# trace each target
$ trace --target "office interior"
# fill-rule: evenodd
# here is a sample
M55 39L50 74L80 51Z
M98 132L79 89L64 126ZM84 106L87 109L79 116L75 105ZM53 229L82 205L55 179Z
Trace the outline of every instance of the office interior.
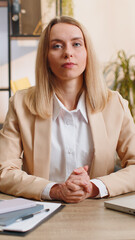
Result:
M87 29L92 40L96 53L98 59L101 66L102 71L107 64L107 63L115 59L117 52L122 49L126 52L127 56L134 55L135 53L135 35L134 31L135 27L135 0L65 0L12 0L8 1L0 1L0 90L0 125L4 122L8 108L9 97L14 94L10 87L9 81L15 81L24 78L28 78L31 86L35 86L35 64L36 54L39 38L42 31L51 18L61 15L71 15L82 23ZM15 17L13 6L19 4L18 12ZM9 2L11 7L10 20L8 17L8 6ZM9 43L10 45L10 64L9 61ZM9 71L9 63L10 65L10 74ZM133 66L135 66L135 62L133 62ZM10 36L9 33L9 27L10 29ZM16 25L17 21L19 25Z

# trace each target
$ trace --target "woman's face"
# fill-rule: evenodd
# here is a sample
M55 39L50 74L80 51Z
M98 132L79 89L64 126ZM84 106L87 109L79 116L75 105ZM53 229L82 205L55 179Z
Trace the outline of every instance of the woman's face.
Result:
M73 79L82 80L83 78L83 73L86 67L87 55L83 35L81 31L77 26L65 23L58 23L53 26L50 33L50 39L48 57L49 67L50 65L51 70L55 76L57 80L62 81L68 81Z

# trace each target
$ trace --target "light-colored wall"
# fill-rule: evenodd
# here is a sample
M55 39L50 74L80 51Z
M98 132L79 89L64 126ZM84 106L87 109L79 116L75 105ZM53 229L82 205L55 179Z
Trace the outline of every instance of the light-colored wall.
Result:
M35 63L37 48L38 44L38 40L11 40L11 51L12 55L11 72L11 78L13 81L18 79L22 77L28 77L30 82L32 86L35 84Z
M5 8L0 8L0 87L4 88L8 87L8 64L7 66L8 58L8 47L7 49L8 44L8 40L7 25L7 9ZM8 108L8 92L0 92L0 123L3 122L4 119Z
M38 42L37 40L18 40L20 41L15 40L11 40L11 78L12 80L16 80L23 77L28 77L32 86L33 85L35 84L35 64L36 54ZM5 8L0 8L0 88L4 88L8 87L8 37L7 18L7 9ZM4 122L5 117L8 109L8 92L0 92L0 123Z
M73 0L74 4L74 17L82 23L88 30L90 35L97 54L99 61L103 66L106 62L115 57L117 50L123 49L129 54L135 54L135 35L134 31L135 27L135 0ZM34 70L35 63L36 51L38 42L18 41L12 40L12 79L15 80L19 78L27 76L32 84L33 86L35 82L35 68ZM2 52L0 48L0 87L7 82L7 57L5 61L2 61L7 54L7 50L3 51ZM7 103L7 93L0 93L0 100L1 104L0 113L0 122L3 122L6 114L8 104ZM0 44L1 48L3 48L1 44L6 44L7 38L7 33L6 35L7 28L5 23L1 34L1 27L0 30ZM4 16L6 23L6 17L5 19L6 11L2 8L0 10L0 26ZM54 9L51 13L54 14ZM3 12L5 15L1 16ZM42 10L44 7L42 4ZM4 35L2 36L2 32Z
M84 24L88 30L95 48L98 57L101 63L104 63L113 58L118 50L123 49L128 53L126 54L131 54L135 53L135 0L78 0L74 0L74 17L79 20Z

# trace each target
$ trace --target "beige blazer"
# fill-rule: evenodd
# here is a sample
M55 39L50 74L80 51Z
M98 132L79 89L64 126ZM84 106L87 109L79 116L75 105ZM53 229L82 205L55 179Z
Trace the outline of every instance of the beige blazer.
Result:
M42 192L49 180L50 155L51 125L51 118L44 120L38 116L32 115L24 103L24 96L28 90L24 90L22 91L18 91L10 100L9 109L3 128L0 133L0 191L9 194L40 200ZM112 92L112 96L103 111L95 114L91 114L87 101L86 102L87 111L90 127L91 125L92 134L94 145L94 155L90 171L90 178L98 178L103 181L107 188L110 196L114 196L132 191L135 191L135 126L129 111L127 102L116 92ZM116 149L120 158L123 169L116 172L114 172L114 165L115 163Z

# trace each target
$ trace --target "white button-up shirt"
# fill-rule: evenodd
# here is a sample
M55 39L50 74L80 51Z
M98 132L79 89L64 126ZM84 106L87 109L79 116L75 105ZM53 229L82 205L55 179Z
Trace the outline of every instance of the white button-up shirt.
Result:
M42 194L42 199L50 199L49 193L52 186L57 183L65 182L70 175L73 171L73 170L82 166L88 165L90 172L91 163L93 156L93 142L90 125L88 121L85 102L85 93L83 92L78 102L77 108L75 110L69 111L66 108L57 97L58 96L54 95L53 106L52 128L51 145L51 153L50 168L49 181L53 181L47 185ZM102 197L108 195L107 189L103 183L100 180L94 179L90 181L92 181L99 189L100 194L97 196Z

